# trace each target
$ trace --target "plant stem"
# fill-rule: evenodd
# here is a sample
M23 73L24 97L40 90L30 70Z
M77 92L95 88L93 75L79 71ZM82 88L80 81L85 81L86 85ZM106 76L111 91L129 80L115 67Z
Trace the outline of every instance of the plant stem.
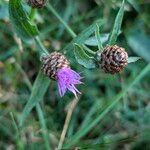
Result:
M71 103L69 107L69 110L68 110L64 125L62 133L60 139L58 146L58 150L61 150L64 142L67 131L71 118L73 112L79 100L80 99L74 99Z
M34 38L35 41L37 45L40 56L45 55L43 54L48 54L46 55L50 54L48 52L42 43L38 36Z
M70 34L74 39L76 36L75 32L71 29L68 25L59 15L55 10L50 3L49 3L47 7L57 18L65 27L66 29Z
M68 32L72 37L73 38L75 38L77 35L76 34L68 25L60 16L55 10L51 4L49 3L47 7L49 11L50 10L53 14L55 17L56 15L56 17L65 27ZM96 53L89 49L87 46L83 45L83 46L87 52L88 52L93 55L97 54Z

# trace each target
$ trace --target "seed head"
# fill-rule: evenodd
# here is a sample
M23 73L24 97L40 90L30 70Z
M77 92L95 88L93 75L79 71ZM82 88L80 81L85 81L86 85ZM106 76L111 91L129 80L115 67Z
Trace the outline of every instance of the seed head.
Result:
M45 6L46 2L46 0L27 0L28 5L34 8L41 8Z
M128 62L128 55L124 48L120 47L116 45L112 45L114 46L106 46L103 51L102 53L98 52L97 55L99 59L98 64L104 71L106 73L114 74L117 73L121 72L127 64Z

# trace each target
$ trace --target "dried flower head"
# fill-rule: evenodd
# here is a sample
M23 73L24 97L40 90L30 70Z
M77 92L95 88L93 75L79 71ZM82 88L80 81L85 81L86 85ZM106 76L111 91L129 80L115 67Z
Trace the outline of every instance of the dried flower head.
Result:
M28 5L34 8L41 8L45 6L46 2L46 0L27 0Z
M112 45L114 46L106 46L103 51L102 53L98 52L97 55L99 59L98 64L104 71L106 73L114 74L117 73L121 72L126 65L127 65L128 61L128 55L124 48L120 47L116 45Z
M42 61L43 65L42 68L43 73L52 79L57 81L58 85L59 93L62 98L67 91L67 90L71 91L75 96L77 99L77 93L80 93L75 86L75 85L83 83L80 81L81 79L80 75L71 69L68 61L65 56L58 52L54 52L49 55L42 57Z

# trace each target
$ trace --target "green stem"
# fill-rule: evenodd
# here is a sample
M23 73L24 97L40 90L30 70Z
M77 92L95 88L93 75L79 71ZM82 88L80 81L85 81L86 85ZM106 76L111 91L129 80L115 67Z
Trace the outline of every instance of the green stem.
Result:
M29 17L32 22L34 18L36 13L36 9L35 8L31 8L31 10L29 16Z
M56 17L65 27L68 32L72 37L73 38L75 38L77 35L76 34L68 25L60 16L55 10L50 3L49 5L48 3L47 9L48 7L48 11L49 10L53 13L54 17L55 15ZM93 55L95 55L95 52L94 52L87 47L88 46L83 45L83 46L87 52L88 52Z
M45 54L48 54L46 55L50 54L48 52L42 43L39 37L37 35L34 39L38 48L39 53L40 57ZM31 21L33 21L34 17L35 19L36 9L35 8L31 8L30 15L29 16Z
M46 54L47 56L49 53L42 43L38 36L34 38L35 41L37 45L40 56L41 58L41 56Z
M56 16L59 21L64 25L66 29L74 39L76 36L75 32L71 29L65 21L63 21L63 20L55 10L50 3L49 3L47 7L49 11L50 10L54 15L55 16Z

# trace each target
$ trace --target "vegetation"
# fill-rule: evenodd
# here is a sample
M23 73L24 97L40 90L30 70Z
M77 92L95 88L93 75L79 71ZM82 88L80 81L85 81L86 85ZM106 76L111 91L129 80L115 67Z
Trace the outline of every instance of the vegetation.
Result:
M150 150L150 144L150 75L150 53L149 49L150 45L150 20L149 16L150 12L149 6L150 2L145 0L81 0L53 0L47 1L45 6L41 8L33 8L22 0L0 0L0 46L1 44L0 53L0 149L16 149L20 150L33 149L53 149L99 149L112 149ZM43 74L41 70L41 57L55 51L58 51L64 54L70 62L71 68L81 74L83 84L81 84L77 87L81 93L77 100L72 93L68 92L61 98L57 88L57 82L50 79ZM97 51L102 51L106 45L114 45L114 43L124 48L128 54L128 64L122 72L113 75L106 73L95 64Z

